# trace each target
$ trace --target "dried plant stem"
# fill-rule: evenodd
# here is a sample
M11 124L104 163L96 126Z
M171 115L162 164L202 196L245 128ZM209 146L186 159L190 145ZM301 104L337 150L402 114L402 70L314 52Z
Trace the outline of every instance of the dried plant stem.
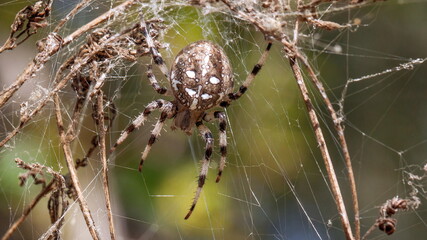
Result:
M44 67L42 66L47 62L48 58L42 56L48 55L51 56L57 52L59 48L54 51L48 52L47 53L48 49L44 49L46 50L40 52L35 56L34 60L32 60L21 74L13 84L7 88L0 92L0 107L2 107L13 95L27 80L31 79L33 74Z
M1 53L6 50L10 50L14 48L16 45L13 40L14 39L8 38L4 44L0 47L0 53Z
M295 19L295 24L293 42L290 41L288 36L276 25L270 23L265 25L266 20L258 16L254 15L249 11L238 7L228 0L221 0L232 12L236 13L238 17L251 23L259 29L265 36L273 38L281 42L288 57L294 74L306 105L310 118L326 167L333 194L345 233L347 239L360 239L360 228L359 211L356 188L351 162L350 156L344 135L344 131L341 124L343 120L339 120L322 84L318 79L307 60L300 54L295 46L298 40L299 32L299 22L305 18L299 18ZM355 217L355 226L356 238L352 232L344 202L333 165L327 147L321 128L309 96L308 91L301 73L301 69L297 63L297 59L301 60L303 64L308 70L311 79L320 92L334 122L334 125L340 140L341 147L344 155L352 192L353 206ZM314 0L304 7L301 1L297 1L297 7L301 9L296 13L306 17L305 7L314 8L323 2L323 0ZM323 27L327 29L333 29L337 26L331 22ZM356 7L356 4L349 7ZM275 22L271 18L270 22Z
M53 31L54 32L58 32L62 26L64 26L66 22L70 19L76 14L78 13L78 11L87 5L94 0L83 0L75 6L74 9L71 10L57 25Z
M341 146L341 150L343 154L350 186L352 197L352 202L354 214L355 232L355 236L356 240L360 240L360 217L356 183L355 181L351 159L342 124L343 119L337 117L337 113L333 107L329 97L328 97L321 81L319 81L315 73L310 65L307 60L303 56L299 55L299 58L303 63L308 71L310 78L320 92L324 102L334 123L334 126L338 136Z
M333 121L334 125L336 131L341 145L341 149L343 153L346 166L348 177L350 181L350 185L352 196L352 204L354 213L355 235L355 239L358 240L360 239L360 216L358 200L356 184L354 176L353 169L347 143L345 137L344 130L342 126L342 117L338 118L336 113L321 81L318 80L317 76L308 61L303 55L298 52L295 52L295 56L296 56L301 60L308 72L311 80L319 91ZM294 35L293 43L296 44L298 40L299 32L299 21L296 21ZM299 51L296 48L295 51Z
M21 217L14 222L9 228L6 233L2 236L1 240L5 240L10 238L12 235L25 220L31 212L41 199L54 189L54 185L56 181L54 178L53 180L51 180L49 184L44 187L40 193L35 197L29 205L25 208L23 213Z
M103 92L99 89L97 99L97 105L98 107L97 111L99 122L98 126L99 138L100 156L103 167L103 185L105 197L107 211L109 223L110 236L112 240L116 240L115 234L113 218L111 206L110 197L108 178L108 168L106 152L106 132L104 116L103 103Z
M74 32L68 36L64 38L64 44L67 44L71 42L76 38L80 36L84 33L94 28L100 24L106 21L112 17L118 14L123 14L127 8L134 4L137 0L128 0L106 12L85 25L81 27Z
M70 130L65 131L63 122L62 117L60 106L59 96L55 92L53 99L54 99L56 119L57 119L57 124L60 137L60 141L63 149L70 175L73 186L77 195L77 200L79 203L80 208L85 220L87 226L92 237L92 239L96 240L100 239L99 234L96 229L94 221L85 199L82 192L77 174L75 167L71 149L70 144L73 139L73 134L65 134L73 131L68 131Z
M360 239L365 240L368 236L369 235L378 227L378 223L377 222L373 224L364 235L364 236Z
M325 164L331 186L332 191L337 207L343 227L344 232L347 240L354 240L354 238L343 199L339 185L336 175L323 134L316 114L314 110L313 105L309 96L308 91L301 73L301 69L297 62L295 55L289 57L290 65L292 69L306 106L314 132L315 132L317 142L319 143L319 147ZM285 49L285 51L289 52L289 49Z
M52 237L53 233L59 229L60 229L60 225L61 227L64 221L64 216L63 216L58 219L58 220L53 223L52 224L49 228L43 235L38 238L38 240L52 240ZM59 238L58 240L60 240Z
M4 90L0 92L0 107L2 107L13 95L26 81L33 78L36 72L40 71L44 66L44 65L50 58L54 54L60 49L58 48L54 49L46 48L46 49L38 53L32 61L28 65L13 84ZM67 45L75 39L79 37L86 32L90 30L114 16L118 14L124 13L125 9L135 3L136 0L128 0L104 13L87 24L81 27L71 34L65 38L61 44L61 48Z
M0 142L0 147L4 146L7 142L17 134L21 128L37 114L48 102L52 97L54 95L63 88L65 87L67 82L75 75L75 71L73 71L59 81L55 87L55 88L50 91L49 94L42 99L37 107L31 111L31 113L23 115L20 119L20 123L13 131L9 132L7 136ZM79 67L75 69L80 69Z
M0 53L6 50L11 50L24 42L28 39L33 35L37 33L38 29L43 28L49 25L46 20L50 15L52 3L53 0L41 0L34 3L23 8L15 15L15 19L11 25L11 31L9 36L4 45L0 47Z
M50 90L48 95L41 99L38 105L29 113L22 115L20 121L19 125L5 137L0 143L0 147L4 146L7 142L17 134L21 128L37 114L48 102L59 91L64 88L69 81L79 72L82 67L86 65L96 52L103 48L108 42L100 45L97 49L93 49L93 52L80 59L73 67L71 71L65 76L61 78L62 74L57 74L54 82L57 83L55 87L51 90ZM109 40L112 41L121 36L116 35Z

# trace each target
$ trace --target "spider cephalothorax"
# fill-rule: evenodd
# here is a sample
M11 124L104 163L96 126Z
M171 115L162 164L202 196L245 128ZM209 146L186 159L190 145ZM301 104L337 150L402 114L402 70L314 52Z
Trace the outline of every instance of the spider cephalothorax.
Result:
M190 44L181 50L176 57L172 66L170 77L170 83L172 87L172 91L177 103L177 113L174 123L175 126L190 134L192 129L196 122L200 120L205 111L219 104L228 94L232 92L233 84L232 72L228 58L220 47L208 41L199 41Z
M198 187L191 207L185 219L190 216L195 207L206 179L213 147L213 136L211 132L203 123L215 120L219 120L219 143L221 156L216 183L220 180L225 165L227 152L226 123L226 115L220 111L207 111L216 107L226 107L242 96L266 60L272 44L269 42L265 51L237 92L233 93L233 75L229 60L221 47L209 41L200 41L189 44L178 53L173 63L170 73L157 49L144 21L141 21L141 30L145 37L154 62L168 79L172 89L161 87L153 74L151 65L148 66L147 75L152 86L160 95L173 95L175 99L171 101L159 99L148 104L144 110L121 134L111 151L124 141L133 130L141 126L153 110L159 109L161 114L142 153L139 169L140 172L144 161L161 132L166 119L175 119L172 128L179 128L188 134L192 134L192 130L195 126L206 143L204 157L198 181Z

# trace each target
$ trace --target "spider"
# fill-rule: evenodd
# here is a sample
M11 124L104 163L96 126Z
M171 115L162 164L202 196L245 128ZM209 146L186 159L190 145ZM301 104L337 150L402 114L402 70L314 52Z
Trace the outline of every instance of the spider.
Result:
M216 107L228 107L232 101L239 99L245 92L265 62L272 44L270 40L262 55L237 92L233 92L233 75L229 60L221 47L209 41L200 41L194 42L183 48L175 58L170 72L165 64L150 35L146 23L142 20L141 27L154 62L169 81L172 89L160 86L152 71L152 66L148 65L147 76L151 85L158 94L165 95L173 95L175 99L171 101L159 99L149 103L141 114L123 131L111 150L112 151L126 139L130 133L143 124L152 111L159 110L161 114L151 133L149 140L142 154L138 170L140 171L153 145L159 136L166 119L174 119L172 129L180 129L190 136L195 126L206 143L204 157L198 180L198 186L191 207L184 219L188 219L194 210L204 185L209 166L214 140L211 132L202 122L219 121L219 143L221 155L216 182L219 182L226 162L227 149L226 126L226 117L223 111L207 111Z

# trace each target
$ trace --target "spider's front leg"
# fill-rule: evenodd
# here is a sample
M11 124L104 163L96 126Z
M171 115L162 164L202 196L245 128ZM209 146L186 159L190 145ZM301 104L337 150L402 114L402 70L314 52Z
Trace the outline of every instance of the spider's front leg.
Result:
M151 31L142 17L140 22L142 33L145 37L148 46L154 62L159 68L165 76L167 78L169 78L169 71L166 65L165 64L163 59L156 46L155 45L154 41L151 36L149 32Z
M205 149L205 153L201 169L198 180L198 187L192 204L189 211L185 217L185 219L188 219L191 215L196 205L201 193L203 187L205 182L208 171L210 160L212 153L213 144L214 140L211 131L200 121L196 123L196 124L201 136L202 136L206 143Z
M141 172L143 164L148 155L150 151L152 146L158 138L162 129L164 125L164 123L167 118L171 118L175 116L176 112L173 104L169 102L166 102L162 108L163 110L154 128L151 133L151 135L147 144L142 154L140 162L138 169Z
M154 41L149 33L150 30L146 23L142 18L141 21L141 30L143 35L145 36L148 47L149 47L152 58L152 60L158 67L167 79L169 79L169 71L160 53L155 45ZM149 80L151 85L157 93L161 94L162 95L172 95L172 92L168 89L164 87L160 86L154 74L153 73L152 67L152 63L147 66L147 76Z
M240 98L247 90L247 89L250 85L265 63L268 57L272 44L271 40L267 46L257 63L253 68L251 72L246 78L242 85L240 86L238 91L237 92L228 94L228 96L226 100L221 102L220 105L222 107L228 107L231 103L231 102L236 100Z
M158 82L153 73L152 66L150 63L147 67L147 76L149 80L151 85L156 92L162 95L168 94L167 93L167 91L168 89L164 87L161 87Z
M216 180L217 184L220 181L222 174L224 168L226 163L227 149L227 145L226 126L227 126L225 113L220 111L214 111L216 112L211 112L206 114L203 118L203 120L209 122L216 119L219 121L219 140L220 152L221 156L220 163L218 169L218 174Z
M110 152L113 152L117 147L119 145L124 142L129 135L131 133L137 128L139 128L146 120L148 116L153 111L157 109L161 109L163 111L162 107L172 103L169 103L171 102L161 99L159 99L148 104L147 106L141 114L123 131L122 132L119 138L114 145L110 150Z

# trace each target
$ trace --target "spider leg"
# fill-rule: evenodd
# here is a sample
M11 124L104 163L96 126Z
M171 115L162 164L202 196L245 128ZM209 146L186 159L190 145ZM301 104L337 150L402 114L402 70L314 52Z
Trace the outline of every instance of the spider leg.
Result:
M203 120L209 122L215 119L219 120L219 140L220 152L221 156L220 163L218 169L218 174L216 180L217 184L220 181L222 174L224 168L226 163L227 149L227 144L226 127L227 125L226 120L226 116L224 112L216 111L215 112L211 112L206 114L203 118Z
M145 38L151 54L155 63L159 68L165 76L168 80L169 78L169 71L166 65L165 64L163 59L161 55L157 49L151 36L149 33L149 29L144 19L141 19L141 24L142 34L143 34Z
M156 124L151 133L151 135L147 144L142 154L140 162L138 169L141 172L143 164L148 155L150 151L152 146L158 138L164 125L165 120L174 116L175 115L175 111L173 110L173 106L172 104L169 104L165 105L164 110L162 111L160 116Z
M168 89L164 87L161 87L158 82L153 73L152 66L150 63L147 67L147 76L149 80L151 85L157 93L162 94L160 95L164 95L166 94Z
M191 215L196 205L199 198L207 176L213 145L213 137L211 132L201 121L196 123L196 125L201 135L205 141L206 142L204 160L203 160L201 169L198 180L198 185L194 199L189 211L185 217L184 219L188 219Z
M231 103L231 102L240 98L246 91L254 79L255 77L259 72L266 61L268 57L272 44L271 40L267 46L257 63L253 68L251 72L246 78L242 85L240 86L238 91L234 93L230 93L225 101L221 102L220 105L222 107L228 107Z
M119 145L124 142L131 132L133 132L135 129L140 127L146 120L149 114L153 111L157 109L160 109L165 105L173 104L163 99L159 99L148 104L147 106L141 114L123 131L122 132L119 138L110 150L110 152L113 152L117 147Z

